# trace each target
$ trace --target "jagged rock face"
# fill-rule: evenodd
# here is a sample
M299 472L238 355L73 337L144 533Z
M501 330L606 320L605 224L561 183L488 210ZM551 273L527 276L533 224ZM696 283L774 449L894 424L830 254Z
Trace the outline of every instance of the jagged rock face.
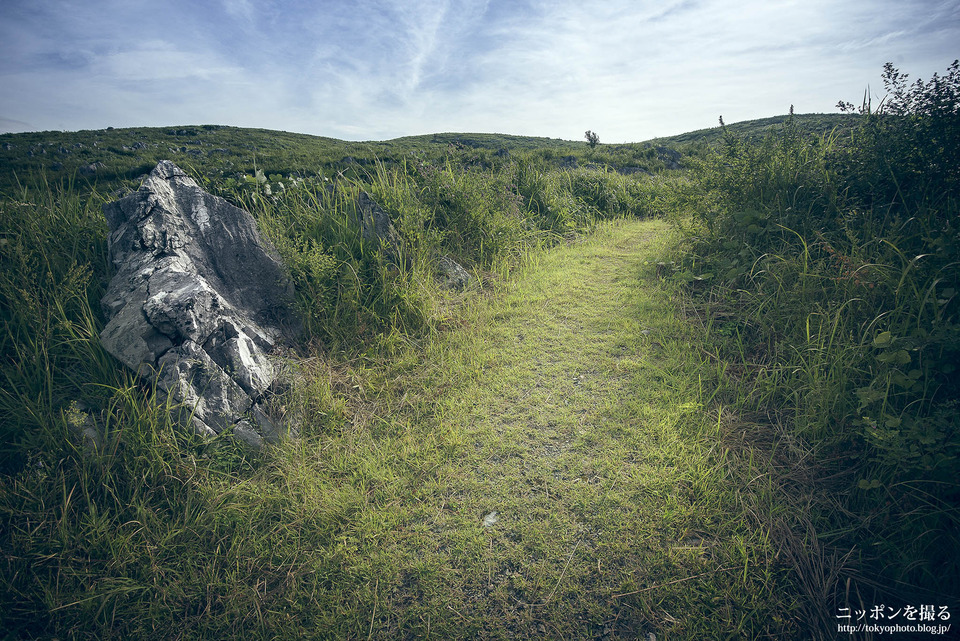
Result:
M110 228L109 251L116 272L102 301L108 322L101 334L101 342L110 353L173 399L178 419L209 436L233 427L233 433L255 446L277 437L279 432L257 405L274 380L276 371L269 355L282 341L295 335L298 327L290 306L294 293L273 247L259 236L252 215L203 190L171 161L161 161L136 192L103 207Z

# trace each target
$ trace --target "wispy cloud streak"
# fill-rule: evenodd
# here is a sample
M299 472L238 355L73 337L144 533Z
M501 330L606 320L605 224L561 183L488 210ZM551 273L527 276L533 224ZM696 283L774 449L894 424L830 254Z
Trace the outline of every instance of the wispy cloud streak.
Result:
M337 1L221 0L215 3L90 0L84 3L50 0L6 0L0 10L0 127L9 130L212 122L293 130L361 140L446 130L479 130L577 138L586 127L597 130L605 141L644 139L713 125L721 112L728 121L782 113L793 103L799 111L830 111L837 100L856 93L875 80L888 59L916 77L943 70L960 52L960 8L953 0L745 0L735 5L719 0L608 0L600 4L569 0L377 0Z

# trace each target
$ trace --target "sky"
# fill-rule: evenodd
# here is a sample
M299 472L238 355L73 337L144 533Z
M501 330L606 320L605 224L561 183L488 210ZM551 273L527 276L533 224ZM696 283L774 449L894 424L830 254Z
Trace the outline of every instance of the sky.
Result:
M835 113L838 100L861 103L865 89L880 98L882 65L890 61L913 80L944 72L960 54L960 0L284 0L0 0L0 132L96 129L114 127L216 124L283 130L360 141L442 132L501 133L579 140L589 128L604 142L635 142L716 126L721 115L727 123L783 114L793 105L796 113Z

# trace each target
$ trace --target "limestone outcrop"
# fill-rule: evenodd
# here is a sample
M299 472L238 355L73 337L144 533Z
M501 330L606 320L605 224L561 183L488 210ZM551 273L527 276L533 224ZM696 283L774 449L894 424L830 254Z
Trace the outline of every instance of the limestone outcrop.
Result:
M116 272L101 303L108 321L100 337L108 351L172 399L177 419L208 436L232 429L234 435L255 446L279 437L280 430L260 407L277 374L272 353L299 330L292 308L293 290L273 246L259 235L252 215L207 192L170 161L161 161L133 194L103 206L110 230L109 251Z

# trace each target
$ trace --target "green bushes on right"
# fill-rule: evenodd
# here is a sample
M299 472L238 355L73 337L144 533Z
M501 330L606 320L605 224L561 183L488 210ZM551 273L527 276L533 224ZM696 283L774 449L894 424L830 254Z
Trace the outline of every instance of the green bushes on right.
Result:
M823 478L832 478L832 507L823 507L823 529L838 549L852 549L869 584L905 599L935 592L960 595L960 412L960 372L960 179L960 66L954 61L945 75L908 85L905 76L888 64L883 77L889 95L878 109L867 103L859 107L860 124L849 133L805 137L791 119L758 145L727 132L701 168L700 199L691 222L684 222L683 257L675 273L710 311L715 336L755 374L741 383L736 401L743 412L780 416L815 454Z

